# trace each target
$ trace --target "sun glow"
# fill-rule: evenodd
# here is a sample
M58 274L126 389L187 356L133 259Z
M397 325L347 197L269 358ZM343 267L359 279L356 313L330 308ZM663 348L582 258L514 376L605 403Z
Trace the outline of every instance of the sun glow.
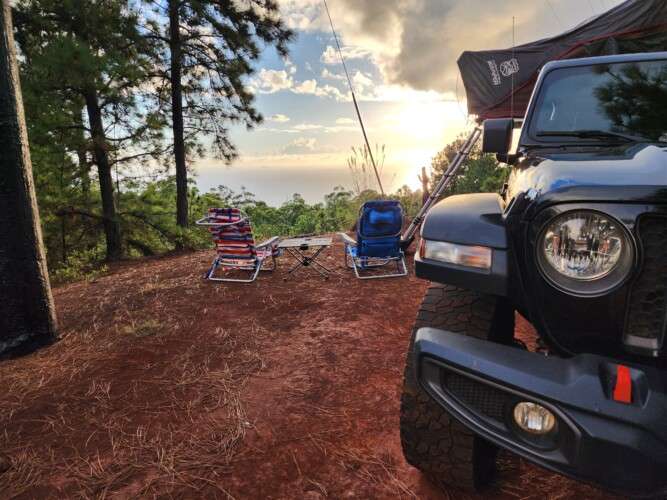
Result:
M438 100L426 102L407 102L393 115L389 117L385 123L386 128L393 140L389 143L390 161L396 168L396 177L394 183L396 188L406 185L413 189L421 188L419 177L422 167L426 167L429 174L432 158L448 143L455 139L458 132L465 126L466 118L458 104L453 101Z

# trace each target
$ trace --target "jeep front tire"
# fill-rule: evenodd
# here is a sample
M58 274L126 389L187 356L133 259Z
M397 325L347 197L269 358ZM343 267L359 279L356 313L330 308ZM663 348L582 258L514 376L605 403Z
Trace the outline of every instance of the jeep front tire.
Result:
M415 322L406 360L400 417L400 430L402 449L407 462L419 469L432 481L441 488L451 487L471 491L479 491L492 482L495 477L497 449L494 445L475 435L451 416L423 390L416 379L413 363L413 347L416 331L423 327L432 327L499 343L511 343L514 329L514 311L503 299L451 286L433 283L426 292Z

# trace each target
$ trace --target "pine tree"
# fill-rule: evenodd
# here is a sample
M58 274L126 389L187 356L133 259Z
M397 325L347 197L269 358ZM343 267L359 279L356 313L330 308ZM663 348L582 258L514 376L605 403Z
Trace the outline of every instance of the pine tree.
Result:
M152 73L151 45L140 33L138 27L138 14L130 9L123 0L20 0L15 8L18 41L26 62L24 74L33 94L45 94L65 111L69 111L70 124L62 124L61 129L78 130L88 140L84 148L74 140L84 181L87 174L87 151L90 151L92 163L96 165L102 206L102 215L87 214L101 220L105 234L107 260L118 260L122 255L121 223L117 210L112 173L112 168L119 163L158 155L162 124L159 108L148 111L147 101L140 94ZM129 150L133 153L118 157Z
M212 136L215 152L228 162L236 157L236 150L228 136L228 126L233 123L244 123L249 129L261 122L262 117L253 106L254 97L245 86L244 79L253 73L252 63L260 56L260 44L274 45L281 56L287 56L287 45L293 35L280 18L277 3L273 0L249 0L245 2L226 0L166 0L162 2L146 1L153 14L146 25L147 38L161 45L162 49L157 62L162 83L159 87L162 101L171 105L177 192L176 220L180 227L188 226L188 176L186 158L188 152L197 151L201 153L201 136Z
M56 324L55 311L51 294L32 176L32 171L19 80L19 75L14 43L9 0L2 0L0 7L0 152L0 246L0 339L0 355L8 352L51 341L56 334Z

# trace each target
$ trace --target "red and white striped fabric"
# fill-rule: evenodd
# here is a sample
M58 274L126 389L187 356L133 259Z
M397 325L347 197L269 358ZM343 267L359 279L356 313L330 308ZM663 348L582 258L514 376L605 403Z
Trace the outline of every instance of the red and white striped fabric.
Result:
M209 208L207 220L211 223L219 223L220 225L208 227L212 235L221 264L227 267L241 267L252 266L257 259L262 260L277 255L279 250L277 245L269 248L256 249L252 228L250 222L238 208Z

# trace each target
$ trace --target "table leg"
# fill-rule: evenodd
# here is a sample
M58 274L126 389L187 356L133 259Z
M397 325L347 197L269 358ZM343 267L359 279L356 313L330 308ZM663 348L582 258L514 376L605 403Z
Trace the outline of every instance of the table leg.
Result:
M332 273L333 271L322 264L316 261L313 261L312 264L317 267L321 268L323 270L328 273Z
M329 275L331 271L317 261L317 258L322 252L327 247L323 246L316 251L313 255L309 256L309 264L312 264L314 266L314 270L324 277L328 279Z
M303 266L307 265L303 256L300 252L295 251L290 248L287 249L287 250L293 258L297 261L295 265L291 268L289 269L288 274L291 274L298 269Z
M331 271L315 260L326 247L323 246L318 248L312 255L307 255L297 249L287 248L288 253L298 261L287 273L289 275L302 267L309 267L312 265L314 270L327 280ZM283 279L286 280L287 276Z

